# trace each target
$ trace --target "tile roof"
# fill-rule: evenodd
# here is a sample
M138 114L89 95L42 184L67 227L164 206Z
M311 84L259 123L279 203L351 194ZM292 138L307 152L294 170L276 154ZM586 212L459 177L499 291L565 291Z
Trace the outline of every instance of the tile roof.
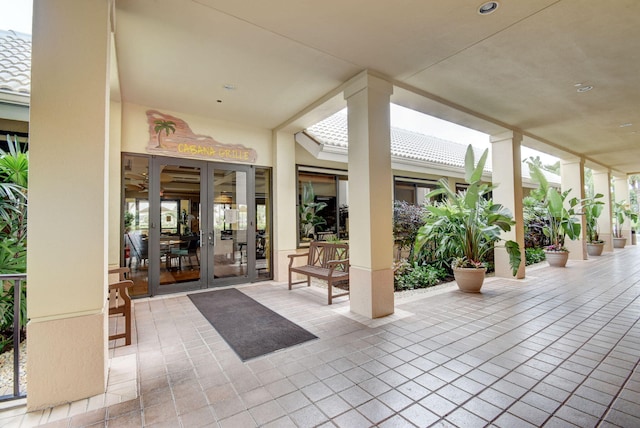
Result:
M0 92L3 92L18 95L30 95L31 54L32 43L30 35L10 31L0 30Z
M391 150L392 156L424 162L425 164L438 165L464 171L464 164L467 144L446 140L412 131L399 128L391 127ZM348 139L347 116L346 110L343 110L306 129L305 132L320 144L348 149ZM548 171L543 171L550 183L560 184L560 176ZM491 156L488 156L484 171L489 174L492 170ZM530 181L530 175L528 167L522 166L522 177ZM474 147L476 160L482 155L483 149L478 147Z
M399 128L391 127L391 154L402 158L428 162L434 164L463 169L467 145ZM343 110L316 124L305 131L317 141L323 144L346 148L348 147L348 139L347 116L346 111ZM474 152L477 159L482 155L483 149L474 146ZM491 159L489 156L484 171L491 172Z

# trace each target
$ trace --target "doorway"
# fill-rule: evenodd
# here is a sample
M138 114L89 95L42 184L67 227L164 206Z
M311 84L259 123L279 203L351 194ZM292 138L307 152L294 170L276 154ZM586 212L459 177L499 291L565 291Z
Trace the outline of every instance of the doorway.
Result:
M271 230L271 175L269 169L246 165L224 164L195 160L125 154L123 158L124 230L123 262L131 268L131 275L134 285L132 292L133 296L149 296L272 279L271 256L269 238Z

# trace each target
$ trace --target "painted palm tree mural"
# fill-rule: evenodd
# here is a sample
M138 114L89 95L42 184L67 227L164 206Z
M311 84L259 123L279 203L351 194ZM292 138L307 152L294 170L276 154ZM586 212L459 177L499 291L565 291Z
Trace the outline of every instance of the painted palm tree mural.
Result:
M161 135L164 130L166 136L170 136L170 133L175 133L176 129L176 124L172 121L160 119L154 120L154 131L157 135L158 144L155 148L163 148L162 139Z

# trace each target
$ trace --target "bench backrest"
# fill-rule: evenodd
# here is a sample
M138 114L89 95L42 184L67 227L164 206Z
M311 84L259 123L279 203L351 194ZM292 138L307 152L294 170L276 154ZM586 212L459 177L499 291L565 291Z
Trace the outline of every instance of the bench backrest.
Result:
M335 260L344 260L349 258L348 244L342 243L334 243L313 241L310 244L307 264L310 265L328 268L328 262Z

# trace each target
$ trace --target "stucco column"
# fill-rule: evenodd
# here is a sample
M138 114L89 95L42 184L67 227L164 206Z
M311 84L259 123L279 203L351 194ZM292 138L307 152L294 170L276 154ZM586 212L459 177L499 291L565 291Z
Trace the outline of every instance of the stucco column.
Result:
M392 85L388 82L367 74L353 82L344 92L348 107L349 173L349 197L350 293L350 307L352 312L371 318L382 317L394 313L393 259L392 206L393 199L390 142L390 96L392 92Z
M110 119L109 137L110 135L109 150L109 205L108 209L109 213L108 228L109 232L108 245L108 266L119 266L123 240L121 232L121 209L122 207L121 190L121 116L122 108L120 102L111 102L109 115Z
M525 277L525 256L524 231L522 178L521 167L521 149L522 135L510 131L499 135L491 136L492 150L492 165L501 167L494 167L492 174L492 183L497 186L493 191L493 198L495 202L501 204L512 212L516 225L508 232L502 232L503 240L512 240L518 243L522 254L521 262L515 278L521 279ZM495 265L495 276L513 278L512 271L509 262L509 255L502 244L494 249Z
M565 202L565 207L568 207L568 201L574 197L580 199L584 199L585 194L584 189L584 160L580 158L561 160L561 191L570 191ZM576 260L587 260L586 243L586 229L584 216L578 216L581 223L581 229L580 238L573 240L565 238L565 246L570 252L569 258Z
M611 190L611 176L608 170L598 170L592 169L594 189L594 194L602 193L604 198L599 199L604 203L602 212L598 220L598 231L599 239L605 242L604 251L613 251L612 240L612 215Z
M628 175L620 175L614 174L613 178L615 202L618 203L622 202L628 205L630 201L629 196L629 190ZM631 225L629 219L625 218L624 222L622 226L622 237L627 238L627 245L631 245Z
M273 134L274 165L274 237L274 280L279 281L287 281L288 267L288 255L296 252L297 242L297 235L296 186L295 139L293 134L282 132L278 132Z
M105 389L107 368L107 315L106 306L108 159L110 16L110 0L48 0L34 2L30 132L30 148L28 286L28 315L30 319L27 329L29 356L27 363L28 396L27 405L29 410L53 406L103 393Z

